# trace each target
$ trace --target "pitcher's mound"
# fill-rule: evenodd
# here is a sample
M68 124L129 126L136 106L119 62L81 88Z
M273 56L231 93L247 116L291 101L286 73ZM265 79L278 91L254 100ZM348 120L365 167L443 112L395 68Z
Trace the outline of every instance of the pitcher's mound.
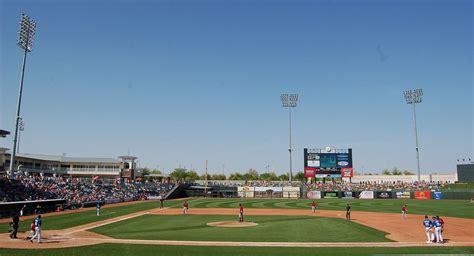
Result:
M247 222L229 221L221 221L219 222L215 222L207 223L208 226L221 227L249 227L256 226L259 224L252 222Z

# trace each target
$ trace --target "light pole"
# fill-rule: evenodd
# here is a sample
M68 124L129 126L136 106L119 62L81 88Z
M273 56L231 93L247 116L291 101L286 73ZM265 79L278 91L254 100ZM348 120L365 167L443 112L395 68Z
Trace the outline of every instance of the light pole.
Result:
M24 122L22 118L20 116L19 127L18 139L17 146L17 152L19 153L20 144L20 140L21 136L20 136L22 131L24 131Z
M17 140L19 129L21 103L24 77L27 53L32 51L33 38L36 30L36 22L32 19L31 19L26 15L22 13L22 18L20 23L19 34L17 45L24 50L23 62L22 63L21 74L16 114L15 121L16 124L11 157L9 169L10 173L10 177L13 179L15 176L14 172L16 151L17 144Z
M415 107L417 103L421 103L423 94L422 89L413 89L415 90L410 90L404 91L404 96L406 100L407 104L409 104L413 105L414 121L415 136L416 144L416 154L417 160L418 182L420 182L421 181L420 176L420 169L419 152L418 139L417 132L416 111L416 107Z
M289 149L288 147L289 154L290 168L289 181L291 184L292 180L292 150L293 152L292 145L291 132L292 128L291 123L291 108L293 108L297 106L298 96L298 94L281 94L281 98L282 106L288 108L289 112Z

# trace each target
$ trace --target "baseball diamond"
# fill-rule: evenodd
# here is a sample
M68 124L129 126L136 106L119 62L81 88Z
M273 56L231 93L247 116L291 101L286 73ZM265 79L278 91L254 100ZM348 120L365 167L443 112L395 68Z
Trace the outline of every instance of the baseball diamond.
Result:
M377 207L377 212L353 210L351 222L344 220L344 209L337 210L323 209L327 207L334 207L335 200L318 200L318 208L314 214L310 209L311 200L269 199L218 199L193 198L187 199L190 209L186 215L182 214L181 206L184 199L165 201L165 207L160 210L158 201L134 202L118 206L105 206L102 215L108 212L119 212L118 217L114 214L99 221L91 219L89 223L73 223L68 227L62 226L63 219L74 220L75 214L82 217L96 215L93 209L68 213L64 212L45 215L45 223L50 222L49 228L43 232L44 242L40 244L32 244L19 240L6 240L7 233L0 234L0 248L47 249L86 246L80 248L101 248L110 244L125 244L132 247L153 245L170 248L174 246L209 247L234 247L245 248L264 247L263 254L276 247L287 247L302 248L302 254L311 252L308 248L318 247L326 250L349 247L354 248L362 247L375 248L383 247L390 251L397 252L398 248L413 248L413 251L431 252L433 246L439 247L439 252L449 252L455 248L465 253L472 253L474 249L474 230L464 228L474 226L474 216L464 218L444 216L447 226L445 234L447 242L440 247L435 244L426 244L421 225L424 216L412 214L406 219L401 219L398 213L391 213L389 208L375 202L371 207ZM208 226L211 222L237 221L238 209L233 206L239 201L246 207L245 212L247 221L259 224L238 229ZM472 211L472 205L464 201L445 201L449 203L457 203L460 210L468 212ZM411 201L411 205L421 207L429 201ZM212 208L217 204L225 208ZM18 249L15 253L25 252ZM438 207L443 207L443 200ZM61 226L66 228L55 229Z

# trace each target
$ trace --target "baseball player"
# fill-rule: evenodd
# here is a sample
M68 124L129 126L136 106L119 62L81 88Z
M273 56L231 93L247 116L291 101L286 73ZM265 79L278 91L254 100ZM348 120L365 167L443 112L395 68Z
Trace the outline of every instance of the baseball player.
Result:
M35 233L36 228L35 223L35 219L33 219L31 224L30 227L31 227L30 232L31 237L27 236L27 239L30 239Z
M35 232L33 236L31 237L30 242L33 243L33 241L36 237L39 244L40 242L41 244L41 230L42 222L41 215L38 215L37 219L36 217L35 220Z
M350 217L351 211L351 207L348 203L346 206L346 220L350 220L352 218Z
M433 230L433 223L426 214L425 217L425 219L423 221L423 225L425 228L425 232L427 236L427 242L425 243L430 243L432 242Z
M184 201L183 206L183 214L186 214L189 208L189 206L187 202L188 201Z
M443 233L444 229L444 220L438 216L435 217L440 221L441 225L441 233Z
M239 222L244 222L244 208L242 204L239 204Z
M24 211L26 207L26 203L25 206L24 204L20 210L20 217L24 215Z
M407 218L407 212L408 210L405 203L402 207L402 217L401 215L402 219L404 218Z
M433 223L435 231L436 241L438 243L444 243L441 230L442 232L442 225L440 221L435 217L433 217Z
M160 204L160 209L163 209L164 207L164 200L163 195L161 195L159 196Z
M100 205L99 201L96 205L96 212L97 216L100 216L101 203Z
M28 240L34 235L35 231L35 219L33 219L30 225L30 229L29 234L28 236L28 231L25 232L26 234L25 238L23 239ZM29 236L30 235L32 236Z
M312 213L315 213L316 205L315 201L313 200L311 205Z

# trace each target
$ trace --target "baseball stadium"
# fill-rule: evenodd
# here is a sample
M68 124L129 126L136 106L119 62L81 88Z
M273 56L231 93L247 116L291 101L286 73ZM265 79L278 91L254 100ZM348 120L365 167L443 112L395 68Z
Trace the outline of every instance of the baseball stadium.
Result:
M0 256L70 256L165 255L169 256L332 255L474 255L473 61L473 0L144 0L140 1L118 0L0 0Z
M17 175L18 182L3 180L1 195L10 198L19 194L44 196L42 200L29 200L1 203L3 211L0 227L0 255L29 255L33 249L37 255L107 255L124 254L145 255L246 255L251 254L272 255L383 254L472 254L474 250L474 204L470 199L474 194L471 190L458 190L459 185L436 182L380 184L330 183L301 184L290 186L285 182L240 181L247 186L232 185L225 181L205 181L181 183L154 183L108 184L100 180L75 180L76 186L73 190L64 179L30 175ZM437 216L443 219L443 243L429 242L423 225L424 215ZM11 219L4 216L13 215L21 209L22 215L16 239L10 239L8 231ZM64 194L85 193L90 188L94 189L96 198L86 197L57 201ZM40 239L34 236L30 224L36 222L39 214L42 220ZM404 204L407 212L406 216L401 215ZM51 199L44 199L46 191ZM71 205L77 205L76 209L71 209Z

